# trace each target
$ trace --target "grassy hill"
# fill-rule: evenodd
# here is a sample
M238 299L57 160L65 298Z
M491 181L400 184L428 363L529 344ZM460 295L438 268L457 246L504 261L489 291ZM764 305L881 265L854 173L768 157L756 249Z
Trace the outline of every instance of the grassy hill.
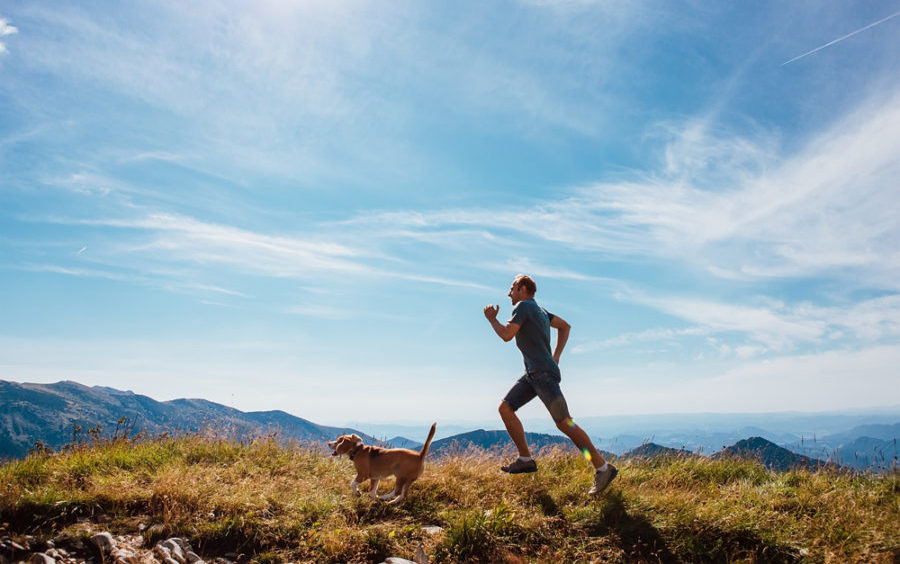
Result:
M380 562L389 555L412 559L420 547L432 562L489 561L608 561L612 562L835 561L896 562L900 557L900 475L874 475L801 470L775 473L752 461L682 457L619 461L619 476L604 497L587 497L592 474L584 460L566 450L543 455L538 474L509 476L498 471L499 459L480 450L432 460L401 506L392 506L351 494L352 464L307 446L284 447L270 438L244 443L194 436L140 441L107 441L54 453L36 453L0 467L0 538L83 536L103 530L119 534L143 534L150 543L171 536L184 536L207 561L230 551L252 561Z

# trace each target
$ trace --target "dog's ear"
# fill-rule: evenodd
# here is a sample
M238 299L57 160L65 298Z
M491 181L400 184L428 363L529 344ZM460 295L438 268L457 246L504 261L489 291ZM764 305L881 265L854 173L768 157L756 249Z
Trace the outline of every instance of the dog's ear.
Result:
M352 434L350 438L355 441L358 442L362 441L361 437L355 434Z

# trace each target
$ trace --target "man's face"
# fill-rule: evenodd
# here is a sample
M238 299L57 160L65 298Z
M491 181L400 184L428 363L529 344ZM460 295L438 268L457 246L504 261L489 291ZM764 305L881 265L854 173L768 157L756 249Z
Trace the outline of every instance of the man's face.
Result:
M511 286L508 296L509 296L513 305L515 305L519 302L530 297L528 294L527 290L523 284L518 284L514 281Z

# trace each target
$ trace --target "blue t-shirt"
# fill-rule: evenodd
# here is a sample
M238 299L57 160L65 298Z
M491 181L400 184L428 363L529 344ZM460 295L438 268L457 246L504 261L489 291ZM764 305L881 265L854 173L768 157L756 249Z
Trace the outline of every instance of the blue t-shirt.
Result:
M531 373L543 371L549 372L559 375L559 368L552 355L550 341L550 322L554 316L541 307L532 298L518 302L513 309L509 322L518 324L520 328L515 337L516 343L523 356L526 372Z

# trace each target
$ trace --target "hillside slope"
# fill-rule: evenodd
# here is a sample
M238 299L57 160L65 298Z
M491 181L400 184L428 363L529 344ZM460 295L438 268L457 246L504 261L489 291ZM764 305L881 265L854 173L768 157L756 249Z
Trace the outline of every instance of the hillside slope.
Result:
M511 477L498 471L499 457L483 451L430 459L402 505L391 505L352 493L353 464L304 447L286 448L272 438L242 443L190 436L136 442L118 440L33 456L0 467L0 559L25 560L31 557L7 543L40 547L54 537L75 559L101 561L85 540L100 530L131 537L143 535L145 547L170 537L183 537L207 562L225 556L236 562L382 562L388 555L412 559L419 552L434 562L505 561L564 562L587 561L630 562L896 562L900 557L900 486L897 475L863 475L826 471L771 472L754 462L733 459L711 460L700 457L618 460L619 475L602 497L586 496L593 472L582 456L557 450L542 457L539 473ZM389 479L380 492L394 486Z
M159 402L145 396L104 387L90 387L67 381L50 384L35 384L0 381L0 458L22 457L38 441L54 449L86 438L91 430L101 436L110 437L127 431L131 434L143 433L151 437L163 433L192 433L208 431L236 438L256 436L276 432L284 439L311 440L332 439L342 434L356 432L372 445L375 440L354 429L323 426L280 411L246 412L202 399L181 399Z

